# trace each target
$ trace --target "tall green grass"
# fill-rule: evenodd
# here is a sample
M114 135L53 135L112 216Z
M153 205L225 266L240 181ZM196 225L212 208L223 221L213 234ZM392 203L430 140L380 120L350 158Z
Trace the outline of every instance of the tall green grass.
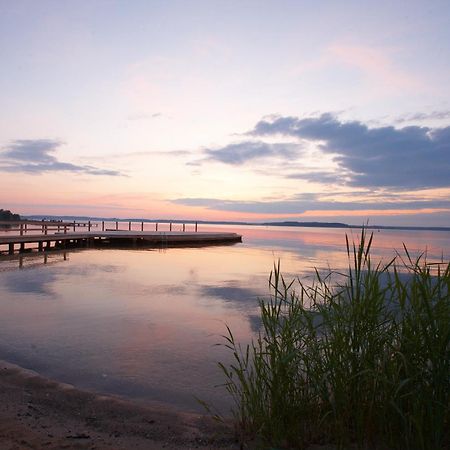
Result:
M424 255L414 260L405 248L405 255L386 263L372 264L370 256L373 235L368 236L363 229L359 243L352 245L347 241L349 264L346 274L340 274L341 283L333 283L332 276L323 277L316 271L314 281L307 286L300 281L286 283L277 264L269 280L271 291L270 299L260 301L262 327L258 337L248 346L242 347L235 340L229 328L224 343L234 355L231 365L219 364L226 377L226 388L235 400L234 415L241 442L263 448L307 448L313 444L332 444L338 448L421 449L442 449L449 445L450 329L450 264L429 265Z

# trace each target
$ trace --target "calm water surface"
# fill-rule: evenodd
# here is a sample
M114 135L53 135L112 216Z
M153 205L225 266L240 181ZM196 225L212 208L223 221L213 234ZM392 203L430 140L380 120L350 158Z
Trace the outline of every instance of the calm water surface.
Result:
M163 402L187 410L201 410L194 395L226 411L230 405L224 389L214 387L224 382L216 362L230 360L230 355L219 344L228 324L238 340L246 344L259 329L257 298L268 295L268 275L275 261L280 260L285 277L309 277L314 267L340 269L346 267L345 230L331 229L232 227L202 227L199 231L216 230L234 231L243 235L243 243L230 246L144 250L91 249L0 258L0 358L37 371L49 377L87 389L126 396L143 401ZM403 241L414 254L427 249L429 259L433 261L450 258L450 232L382 231L375 233L374 256L387 260L402 248Z

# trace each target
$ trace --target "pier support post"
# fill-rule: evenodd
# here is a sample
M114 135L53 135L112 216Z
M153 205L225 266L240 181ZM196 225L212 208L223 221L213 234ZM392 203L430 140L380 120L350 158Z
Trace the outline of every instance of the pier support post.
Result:
M14 243L9 243L9 253L10 255L14 254Z
M24 231L26 234L27 230L27 223L25 223L24 226Z
M183 227L182 228L183 232L185 232L185 223L183 223Z
M23 229L24 226L21 222L20 227L20 235L22 236L24 232Z
M73 225L73 232L77 231L76 230L76 223L74 220Z
M20 248L19 252L21 253L25 252L25 243L21 242L23 243L20 243Z
M198 230L198 223L196 220L195 225L195 232L199 231Z
M158 223L156 223L155 226L155 231L158 231Z
M169 231L172 231L172 222L170 222L169 227Z
M102 222L102 231L106 230L105 229L105 224L103 220Z
M88 224L88 230L90 233L91 227L91 222L89 219Z
M118 230L118 221L116 221L116 230Z
M131 231L131 221L129 221L128 228L129 231Z
M51 241L46 241L46 248L44 249L49 250L51 249Z
M43 251L43 243L44 242L40 241L38 243L38 251L41 252Z

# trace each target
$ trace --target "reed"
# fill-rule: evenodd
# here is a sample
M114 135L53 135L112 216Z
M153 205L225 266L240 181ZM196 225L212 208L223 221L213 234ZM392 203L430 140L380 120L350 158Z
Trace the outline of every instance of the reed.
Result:
M235 341L232 331L228 327L224 345L233 353L233 362L229 364L218 363L226 378L225 387L234 399L234 414L236 426L242 444L262 448L290 448L305 449L314 444L329 444L341 449L356 448L441 450L449 445L450 331L450 264L427 264L425 254L413 260L405 247L405 254L385 263L372 264L370 253L373 237L363 230L358 244L346 242L349 264L346 273L339 275L340 282L334 282L335 273L323 277L317 271L312 283L305 285L299 280L287 283L282 276L279 263L274 268L269 281L271 297L260 301L261 331L251 344L243 347Z

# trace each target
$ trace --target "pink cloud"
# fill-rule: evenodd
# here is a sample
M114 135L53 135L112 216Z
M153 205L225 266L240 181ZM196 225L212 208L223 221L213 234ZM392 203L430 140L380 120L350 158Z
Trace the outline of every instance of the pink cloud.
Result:
M385 87L394 89L411 90L420 89L424 87L423 83L416 77L408 73L397 65L389 50L360 45L350 45L334 44L328 48L327 53L331 59L339 63L359 69L363 75L372 80L378 81Z
M426 90L426 85L422 80L408 72L396 61L396 54L399 54L399 50L354 44L334 43L327 47L323 51L317 58L305 61L293 68L290 72L292 76L297 77L302 76L307 73L316 73L326 71L330 71L334 68L339 67L354 69L358 71L360 76L367 81L374 87L381 87L385 93L386 90L395 91L409 91Z

